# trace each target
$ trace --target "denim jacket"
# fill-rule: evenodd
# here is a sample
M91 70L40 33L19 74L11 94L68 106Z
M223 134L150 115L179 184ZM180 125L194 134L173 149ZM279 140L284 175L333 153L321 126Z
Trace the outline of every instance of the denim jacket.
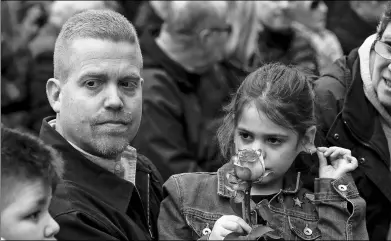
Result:
M268 226L274 229L276 233L286 240L367 240L368 236L365 223L365 212L366 204L359 194L352 178L349 174L337 179L315 179L315 193L311 193L306 189L301 187L300 172L292 172L284 177L284 187L269 201L265 199L256 204L251 215L267 210L272 213L272 218L268 222ZM230 199L233 194L230 190L226 188L227 183L226 173L233 165L229 163L219 169L217 173L208 173L204 172L179 174L171 177L163 186L164 197L158 220L159 240L187 240L208 239L204 232L208 229L212 230L216 221L223 215L236 215L230 204Z

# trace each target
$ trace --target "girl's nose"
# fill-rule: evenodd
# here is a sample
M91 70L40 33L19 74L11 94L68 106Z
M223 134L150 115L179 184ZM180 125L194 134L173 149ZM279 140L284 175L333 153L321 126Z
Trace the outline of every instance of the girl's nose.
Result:
M49 218L51 219L49 225L46 226L44 232L45 238L51 239L55 240L54 235L55 235L59 232L60 228L58 223L51 217Z

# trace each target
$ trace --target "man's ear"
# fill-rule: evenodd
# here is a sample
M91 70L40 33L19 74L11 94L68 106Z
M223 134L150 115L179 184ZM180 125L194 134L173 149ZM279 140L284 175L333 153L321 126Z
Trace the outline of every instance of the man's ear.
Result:
M47 81L46 86L46 91L47 97L52 108L56 113L59 113L60 111L61 99L61 84L59 80L54 78L51 78Z
M306 130L306 132L302 138L301 143L302 141L302 150L300 150L306 152L310 151L313 151L312 154L316 148L314 144L315 137L317 128L316 127L315 125L310 127Z

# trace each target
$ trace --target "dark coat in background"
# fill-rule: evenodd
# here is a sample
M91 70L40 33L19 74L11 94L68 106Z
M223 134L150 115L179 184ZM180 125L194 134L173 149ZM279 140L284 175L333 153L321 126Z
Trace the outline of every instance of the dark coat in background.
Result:
M210 97L217 97L218 101L225 97L223 93L219 98L219 85L221 81L215 79L216 75L211 72L202 76L197 74L188 73L183 67L169 58L157 45L151 33L147 31L143 35L140 40L144 61L142 76L144 80L143 89L143 112L140 129L132 144L140 153L148 156L162 174L164 180L177 173L202 171L216 171L223 163L213 161L218 152L216 141L214 137L219 122L212 121L215 112L218 108L216 100ZM215 85L210 83L209 87L205 86L201 88L201 81L220 81ZM213 103L207 103L202 96L207 96Z
M330 30L335 33L339 40L341 44L344 54L347 55L354 49L360 46L364 41L367 37L376 32L377 22L369 23L360 18L355 11L351 9L349 1L325 1L328 8L326 28Z
M319 73L316 52L308 39L293 28L282 32L277 32L265 27L265 28L260 34L258 43L260 62L263 64L274 62L280 62L286 65L294 65L305 73L307 74L316 75Z

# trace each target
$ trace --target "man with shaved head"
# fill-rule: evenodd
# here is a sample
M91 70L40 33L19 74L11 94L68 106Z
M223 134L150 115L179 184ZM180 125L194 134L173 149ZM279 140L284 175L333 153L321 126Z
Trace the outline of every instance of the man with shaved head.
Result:
M228 5L227 1L172 1L166 10L165 19L158 36L154 36L152 31L145 30L140 40L144 59L144 68L141 74L145 80L143 88L143 118L141 122L139 133L132 143L140 152L148 156L162 174L164 181L174 174L185 172L208 171L209 162L207 157L215 147L214 143L203 119L200 103L201 98L198 92L202 75L211 70L217 62L221 61L227 55L226 46L231 30L227 20ZM203 95L212 93L200 93Z
M54 77L47 80L46 91L49 102L57 116L43 119L40 135L41 139L59 151L65 161L64 183L60 184L54 196L50 210L56 221L60 224L61 230L56 237L61 240L113 240L151 240L157 237L156 223L162 196L161 178L153 164L145 157L138 154L136 149L128 145L138 131L142 112L142 92L143 80L140 73L143 63L138 37L132 24L122 15L108 10L89 10L75 15L66 21L55 43L54 58Z

